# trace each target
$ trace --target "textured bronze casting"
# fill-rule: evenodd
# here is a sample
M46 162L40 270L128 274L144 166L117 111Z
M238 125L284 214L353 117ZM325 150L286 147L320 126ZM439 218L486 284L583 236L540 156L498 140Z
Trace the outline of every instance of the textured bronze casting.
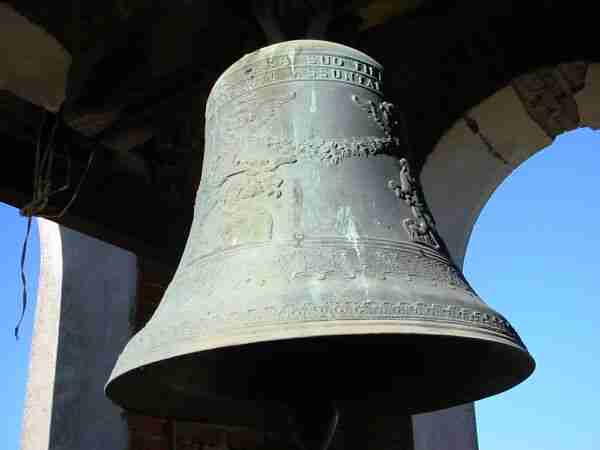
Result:
M192 228L180 266L158 309L146 327L131 339L118 361L106 389L108 396L124 407L149 414L183 418L202 418L217 423L273 427L286 423L298 408L305 410L333 403L343 412L366 411L413 413L428 411L476 400L508 389L530 375L535 364L513 328L504 318L481 301L449 258L424 198L408 152L400 139L394 105L383 99L383 68L365 54L335 43L305 40L277 44L249 54L228 69L216 83L207 102L205 159Z

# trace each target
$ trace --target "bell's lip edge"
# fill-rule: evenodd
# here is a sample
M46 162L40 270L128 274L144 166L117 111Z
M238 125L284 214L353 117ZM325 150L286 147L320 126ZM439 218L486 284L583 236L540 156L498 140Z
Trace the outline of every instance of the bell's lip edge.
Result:
M120 378L131 374L153 364L166 360L208 351L223 349L229 347L249 345L270 341L270 342L297 339L340 336L381 335L389 334L404 335L444 336L439 333L440 329L445 329L451 331L446 337L480 340L485 336L488 343L507 346L516 352L520 352L522 359L525 363L524 369L520 375L520 381L505 389L500 390L496 394L504 391L521 383L531 376L536 366L535 360L516 334L516 339L509 339L507 335L487 329L449 322L435 323L427 322L427 327L423 327L423 322L417 320L407 321L390 320L386 321L376 320L338 320L323 322L300 322L301 327L294 327L289 324L284 324L285 333L281 333L277 336L268 333L274 326L261 326L263 333L252 332L241 334L229 334L220 338L216 345L213 340L210 346L200 346L198 341L206 342L206 338L200 337L189 339L184 345L178 340L173 346L179 351L155 351L143 360L134 361L134 365L119 367L119 363L124 355L133 349L126 347L117 360L113 369L104 387L105 395L118 404L109 394L110 386ZM316 324L326 325L330 332L314 330ZM299 336L299 328L309 328L312 333L304 333ZM277 324L276 326L280 331L283 324ZM370 322L361 324L357 327L357 322ZM372 331L367 332L362 328L367 328ZM343 328L344 334L338 331ZM242 341L242 337L247 338Z

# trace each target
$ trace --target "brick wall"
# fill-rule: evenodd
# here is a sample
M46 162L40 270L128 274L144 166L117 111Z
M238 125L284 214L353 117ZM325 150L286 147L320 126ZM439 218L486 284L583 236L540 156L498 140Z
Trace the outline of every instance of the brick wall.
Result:
M128 423L130 435L130 450L172 450L171 439L171 424L168 420L133 414L128 414Z

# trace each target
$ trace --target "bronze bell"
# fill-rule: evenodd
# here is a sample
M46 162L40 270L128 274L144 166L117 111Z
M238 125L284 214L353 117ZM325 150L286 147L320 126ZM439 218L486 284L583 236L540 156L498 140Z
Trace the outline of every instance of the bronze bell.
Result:
M383 68L374 60L353 48L322 41L300 40L276 44L247 55L227 70L216 83L207 102L205 157L193 223L182 260L160 306L144 329L134 336L120 356L105 390L108 396L127 409L162 416L269 427L297 410L321 402L334 402L340 410L419 413L477 400L506 390L530 376L535 364L519 337L506 319L483 303L450 259L426 204L409 153L399 133L393 106L382 98Z

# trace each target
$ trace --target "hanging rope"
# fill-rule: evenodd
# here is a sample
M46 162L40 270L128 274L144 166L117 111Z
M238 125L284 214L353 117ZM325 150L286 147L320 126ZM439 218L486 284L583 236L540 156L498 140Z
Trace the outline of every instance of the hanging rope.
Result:
M22 294L22 308L20 316L14 330L15 338L17 341L19 338L19 330L22 323L24 319L25 314L27 305L27 287L25 269L25 263L27 250L27 246L29 238L31 227L32 221L32 217L27 217L27 225L25 237L22 249L20 266L21 270Z
M24 319L28 301L27 290L27 282L25 270L26 257L33 216L54 219L63 217L70 208L77 198L92 165L96 151L95 147L90 154L85 169L70 199L58 214L45 214L50 198L59 193L71 188L71 169L72 163L70 157L67 153L67 180L62 186L54 190L52 180L55 156L55 138L57 130L62 120L62 108L54 117L48 136L44 144L44 136L50 114L46 111L40 125L37 138L33 174L33 191L32 200L20 209L20 214L27 218L27 227L22 249L20 265L22 288L22 304L21 313L14 331L15 337L18 341L20 327Z
M71 198L64 207L58 214L52 215L39 215L40 217L49 218L60 218L64 216L78 197L84 182L91 168L96 152L95 148L89 155L87 163L83 173L82 174ZM67 189L71 185L64 187ZM59 192L58 190L53 193Z
M32 200L19 211L21 215L27 217L27 224L25 236L22 247L20 266L20 270L22 286L22 304L21 313L14 330L15 339L19 340L19 333L20 327L24 319L28 301L27 280L25 271L25 267L28 243L31 229L33 215L45 208L43 192L46 189L43 184L41 173L46 172L43 167L47 161L53 159L48 157L48 151L42 152L42 141L49 113L45 112L39 128L36 142L36 146L33 175L33 193ZM53 137L57 125L57 121L52 127L52 132L50 133L49 142Z
M291 438L298 450L328 450L331 445L339 424L340 414L339 410L333 401L330 406L331 408L331 416L325 433L322 440L318 445L308 447L298 434L298 430L293 426Z
M319 449L320 450L328 450L332 442L338 426L340 413L336 405L332 403L332 414L330 422L324 439Z

